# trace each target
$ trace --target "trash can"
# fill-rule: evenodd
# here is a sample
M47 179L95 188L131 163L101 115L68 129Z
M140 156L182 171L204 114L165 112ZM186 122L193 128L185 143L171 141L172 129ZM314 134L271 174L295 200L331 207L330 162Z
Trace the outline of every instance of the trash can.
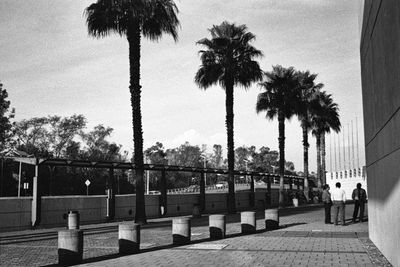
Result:
M77 211L70 211L69 210L67 220L68 218L68 224L67 229L79 229L80 225L80 219L79 212Z

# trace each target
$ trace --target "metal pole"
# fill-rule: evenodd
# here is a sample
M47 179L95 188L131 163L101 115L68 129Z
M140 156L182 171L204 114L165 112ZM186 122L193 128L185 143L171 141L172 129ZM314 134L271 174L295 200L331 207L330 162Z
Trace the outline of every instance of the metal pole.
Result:
M329 153L330 157L329 155L330 163L330 171L332 174L332 140L331 136L332 137L330 133L329 137L330 135L330 144L329 149L330 147L329 151L330 150L329 152L330 154Z
M356 138L357 154L357 165L358 169L360 166L359 157L359 153L358 138L358 121L356 116Z
M22 162L19 162L19 173L18 188L18 198L20 198L21 184L21 180L22 166Z
M148 196L149 192L149 170L146 170L146 193ZM145 160L146 160L146 164L148 164L148 157L146 157Z
M341 151L340 146L340 138L339 134L337 135L338 139L338 149L339 155L338 153L339 158L338 156L339 163L339 167L340 171L342 170L341 163L341 156L340 149Z
M333 139L334 139L334 159L335 173L337 170L337 162L336 158L337 160L336 155L336 140L335 135Z
M205 171L204 174L205 185L207 185L207 175ZM207 168L206 163L206 157L204 157L204 169L206 169Z
M348 155L349 165L349 169L352 169L351 164L351 157L350 148L351 150L350 141L350 130L349 123L347 124L348 128Z
M354 152L354 140L353 136L354 138L353 133L353 121L351 121L352 135L352 156L353 168L355 168L355 164L354 159L355 161Z
M343 129L343 154L344 170L346 170L346 163L345 148L345 138L344 127Z

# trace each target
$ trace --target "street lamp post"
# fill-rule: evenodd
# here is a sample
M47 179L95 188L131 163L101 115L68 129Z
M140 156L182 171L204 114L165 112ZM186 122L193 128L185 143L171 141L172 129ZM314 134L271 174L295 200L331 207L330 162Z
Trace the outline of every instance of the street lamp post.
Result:
M246 178L246 183L250 182L248 180L247 170L248 172L248 160L246 159L244 159L245 164Z
M146 193L148 196L149 192L149 170L146 170ZM145 160L146 164L148 164L148 158L146 155Z
M207 167L206 162L207 164L207 159L205 155L200 155L200 159L201 157L204 161L204 163L203 168L206 169ZM207 186L207 176L206 172L204 172L205 183Z

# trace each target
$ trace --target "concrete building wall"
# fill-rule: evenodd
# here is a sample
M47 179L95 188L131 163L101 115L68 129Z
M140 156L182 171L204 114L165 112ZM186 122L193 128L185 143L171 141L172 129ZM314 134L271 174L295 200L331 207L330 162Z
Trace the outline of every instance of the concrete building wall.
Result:
M66 213L71 210L76 210L80 212L80 224L87 224L105 222L107 218L107 200L105 195L99 195L95 196L64 196L42 197L41 202L41 218L40 227L54 227L65 226L67 222L65 218ZM30 229L31 223L32 197L26 197L20 198L14 197L8 198L0 198L0 232L7 231ZM194 205L199 203L199 194L167 194L167 216L188 215L192 214ZM131 194L129 195L117 195L115 201L115 221L129 220L133 220L135 212L135 195ZM205 212L209 213L226 212L227 208L226 202L227 198L227 193L207 193ZM146 211L147 218L155 218L160 216L159 195L145 195ZM236 192L236 197L237 211L250 210L250 192ZM255 192L255 202L258 208L265 208L266 198L266 192ZM278 189L272 189L272 205L277 207L278 201Z
M366 0L364 4L363 22L360 51L361 59L363 101L367 170L369 201L368 205L370 238L394 266L400 266L400 153L400 0Z

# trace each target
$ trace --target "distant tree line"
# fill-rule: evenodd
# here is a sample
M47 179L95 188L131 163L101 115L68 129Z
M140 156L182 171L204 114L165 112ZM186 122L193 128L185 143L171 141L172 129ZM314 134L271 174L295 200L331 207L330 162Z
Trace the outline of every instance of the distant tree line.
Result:
M0 83L1 93L0 136L1 156L22 156L29 157L75 159L97 161L133 161L128 156L128 151L122 149L122 145L109 141L114 129L100 124L90 130L86 130L87 120L83 115L75 115L64 117L53 115L13 121L15 110L11 108L7 92ZM42 166L40 170L41 190L44 195L59 195L86 194L85 180L91 181L89 194L104 194L106 177L109 175L107 170L92 168ZM221 145L215 144L212 149L208 150L206 145L192 145L187 142L175 148L164 148L163 143L158 142L144 151L145 162L155 164L165 164L182 166L216 168L227 169L228 162L223 153ZM263 172L274 172L278 167L279 153L266 147L261 147L258 151L254 145L249 147L243 146L235 149L235 169ZM2 196L13 196L17 195L20 166L15 162L3 162L1 185ZM167 188L174 188L186 187L198 183L199 179L198 174L179 172L167 172ZM115 170L114 174L117 178L117 193L135 193L134 177L130 171ZM34 172L33 167L23 163L21 174L21 188L24 183L29 183L31 187L27 190L21 190L21 195L30 194ZM155 171L149 171L150 190L156 190L160 189L160 173ZM207 184L214 184L220 181L228 181L225 175L208 174ZM285 162L285 170L286 174L295 174L294 164L290 162ZM22 155L16 155L12 153L22 153Z

